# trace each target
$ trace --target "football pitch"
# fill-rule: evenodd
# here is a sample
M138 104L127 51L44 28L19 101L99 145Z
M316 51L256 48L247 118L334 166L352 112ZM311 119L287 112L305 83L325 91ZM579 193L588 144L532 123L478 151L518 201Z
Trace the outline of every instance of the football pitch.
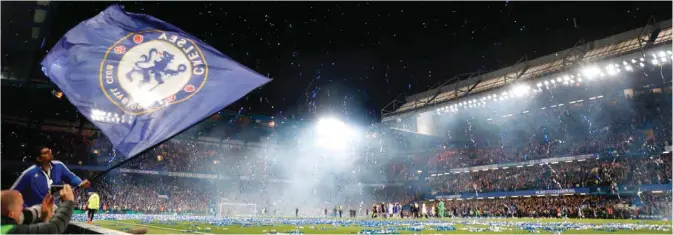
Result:
M340 219L314 218L242 218L218 219L203 217L194 217L172 218L152 216L148 218L123 219L105 218L95 221L95 225L110 229L127 232L134 228L146 228L148 234L295 234L464 234L469 233L492 234L661 234L671 234L671 221L600 219L549 219L519 218L435 219Z

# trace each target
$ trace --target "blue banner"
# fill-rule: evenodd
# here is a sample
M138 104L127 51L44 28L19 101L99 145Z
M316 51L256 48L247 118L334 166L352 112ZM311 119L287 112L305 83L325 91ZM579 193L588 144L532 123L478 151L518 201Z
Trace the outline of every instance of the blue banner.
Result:
M229 105L270 80L238 63L196 38L174 26L148 15L127 13L118 5L113 5L94 17L82 22L65 34L42 61L43 71L64 93L71 103L106 135L118 151L129 157L165 140Z

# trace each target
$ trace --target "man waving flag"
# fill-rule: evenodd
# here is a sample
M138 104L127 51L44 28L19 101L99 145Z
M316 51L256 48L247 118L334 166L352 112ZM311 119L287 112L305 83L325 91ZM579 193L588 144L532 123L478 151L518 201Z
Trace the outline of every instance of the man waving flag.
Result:
M65 94L69 101L73 104L108 137L118 151L129 157L157 144L229 105L251 91L271 81L265 77L232 60L212 47L174 26L148 15L127 13L118 5L113 5L94 17L82 22L65 34L42 61L43 71Z

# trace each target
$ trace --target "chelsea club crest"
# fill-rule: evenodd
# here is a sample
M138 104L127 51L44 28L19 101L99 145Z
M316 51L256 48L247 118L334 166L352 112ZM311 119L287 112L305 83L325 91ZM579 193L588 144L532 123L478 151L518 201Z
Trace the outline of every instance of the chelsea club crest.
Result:
M176 33L159 31L145 31L127 35L108 48L100 66L100 87L108 99L127 114L136 115L151 113L169 105L187 100L197 93L207 80L208 72L208 66L202 51L195 42Z

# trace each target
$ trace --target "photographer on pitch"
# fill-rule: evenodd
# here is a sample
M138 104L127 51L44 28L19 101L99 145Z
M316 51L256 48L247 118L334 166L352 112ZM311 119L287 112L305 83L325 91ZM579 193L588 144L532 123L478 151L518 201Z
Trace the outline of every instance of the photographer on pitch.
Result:
M19 224L23 213L23 206L24 202L23 197L19 191L15 190L3 190L0 195L2 217L0 234L60 234L65 232L71 219L75 205L72 189L69 185L64 185L63 189L58 192L59 193L61 202L54 213L54 197L49 194L42 200L40 216L43 222L35 224Z

